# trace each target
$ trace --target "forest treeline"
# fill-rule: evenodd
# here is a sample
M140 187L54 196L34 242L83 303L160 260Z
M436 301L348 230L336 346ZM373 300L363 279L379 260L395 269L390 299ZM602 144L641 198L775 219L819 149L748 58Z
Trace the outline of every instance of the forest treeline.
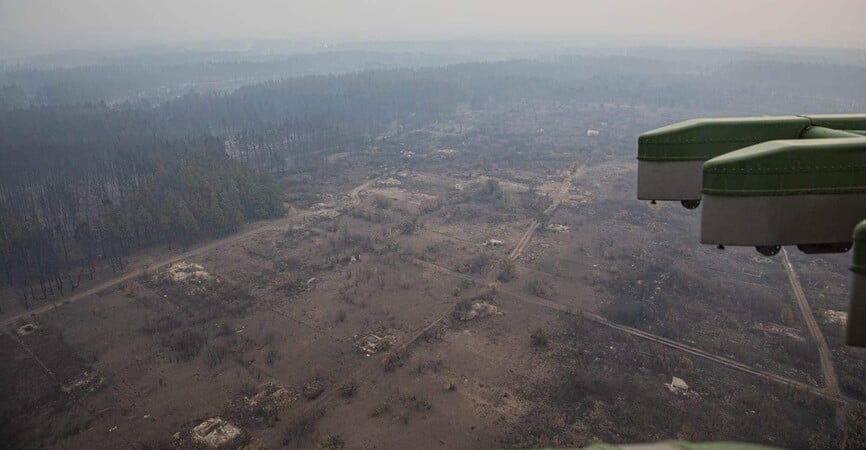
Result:
M413 71L364 72L345 76L303 77L242 88L229 94L190 94L163 104L127 103L110 107L102 103L22 108L0 113L0 282L14 286L27 306L35 299L72 290L86 277L92 278L98 262L106 260L113 269L122 268L124 255L157 244L188 245L201 239L232 233L245 221L279 216L283 210L283 193L269 172L298 165L305 157L360 148L395 121L425 121L453 112L460 97L455 89L417 76Z
M308 171L333 153L367 149L392 125L418 126L454 114L460 104L482 109L497 103L533 101L582 102L700 110L801 113L859 110L866 106L866 67L769 61L738 61L727 63L676 63L666 60L623 56L562 58L546 61L515 61L460 64L438 68L370 70L339 75L304 76L254 84L224 93L191 92L179 97L103 103L130 89L100 80L149 80L131 68L116 68L106 76L99 68L43 70L32 74L15 72L16 83L0 86L0 281L19 290L26 301L73 289L84 275L91 278L98 262L107 261L116 270L131 251L159 244L188 245L200 239L234 232L244 221L279 216L284 196L271 173ZM238 65L213 65L209 68L226 74L209 74L197 65L188 76L197 79L257 71ZM69 96L32 96L49 85ZM87 90L76 84L79 79L89 80Z

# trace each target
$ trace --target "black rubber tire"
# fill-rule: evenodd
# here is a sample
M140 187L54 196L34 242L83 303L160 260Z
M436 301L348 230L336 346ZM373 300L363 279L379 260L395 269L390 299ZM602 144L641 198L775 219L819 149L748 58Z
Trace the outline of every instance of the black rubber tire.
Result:
M756 246L756 250L761 254L768 257L777 255L781 250L781 245L769 245L767 246Z
M701 201L700 199L696 200L681 200L681 205L685 208L691 210L697 209L700 205Z

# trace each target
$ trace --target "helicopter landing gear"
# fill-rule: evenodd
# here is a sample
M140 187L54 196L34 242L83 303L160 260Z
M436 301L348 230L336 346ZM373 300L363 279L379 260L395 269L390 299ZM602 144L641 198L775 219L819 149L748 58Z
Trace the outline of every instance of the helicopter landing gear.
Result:
M698 208L702 200L698 199L696 200L681 200L681 205L685 208L691 210Z
M756 250L761 254L765 256L774 256L779 253L781 249L781 245L770 245L768 246L756 246Z

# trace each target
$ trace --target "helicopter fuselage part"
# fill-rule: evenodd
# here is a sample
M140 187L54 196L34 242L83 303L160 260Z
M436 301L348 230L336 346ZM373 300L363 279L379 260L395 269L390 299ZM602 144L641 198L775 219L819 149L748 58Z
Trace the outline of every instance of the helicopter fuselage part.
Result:
M726 154L704 163L702 180L703 206L701 224L701 243L740 246L809 245L811 250L830 249L838 251L840 244L851 242L851 230L866 217L866 138L857 137L840 139L770 141Z
M838 252L838 244L851 242L851 231L866 215L866 194L753 196L728 196L704 195L701 222L701 243L734 246L808 245L837 244L825 247L828 252Z
M701 198L700 192L703 160L696 160L692 161L672 161L668 162L650 161L638 161L638 188L637 197L641 200L674 201L697 200Z
M637 198L641 200L680 201L692 202L701 198L702 163L724 154L772 140L807 139L856 138L866 134L866 114L827 115L759 117L695 119L673 124L644 133L638 138L638 169Z
M852 291L849 311L846 341L848 345L866 347L866 219L854 229L853 240L854 244L852 272L853 276Z
M808 118L797 116L779 117L756 117L689 120L653 130L641 135L638 142L638 170L637 197L642 200L691 201L701 199L701 180L703 163L717 156L769 140L780 139L796 139L811 123Z

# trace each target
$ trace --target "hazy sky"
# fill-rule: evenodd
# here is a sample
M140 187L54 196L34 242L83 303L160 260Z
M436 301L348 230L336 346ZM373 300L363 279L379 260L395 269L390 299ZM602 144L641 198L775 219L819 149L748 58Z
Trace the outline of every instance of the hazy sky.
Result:
M0 0L0 49L7 51L43 51L70 48L110 47L216 39L256 38L275 39L319 38L339 40L530 36L549 37L571 37L590 36L626 39L638 43L643 39L686 44L690 43L866 47L866 0L681 0L281 0Z

